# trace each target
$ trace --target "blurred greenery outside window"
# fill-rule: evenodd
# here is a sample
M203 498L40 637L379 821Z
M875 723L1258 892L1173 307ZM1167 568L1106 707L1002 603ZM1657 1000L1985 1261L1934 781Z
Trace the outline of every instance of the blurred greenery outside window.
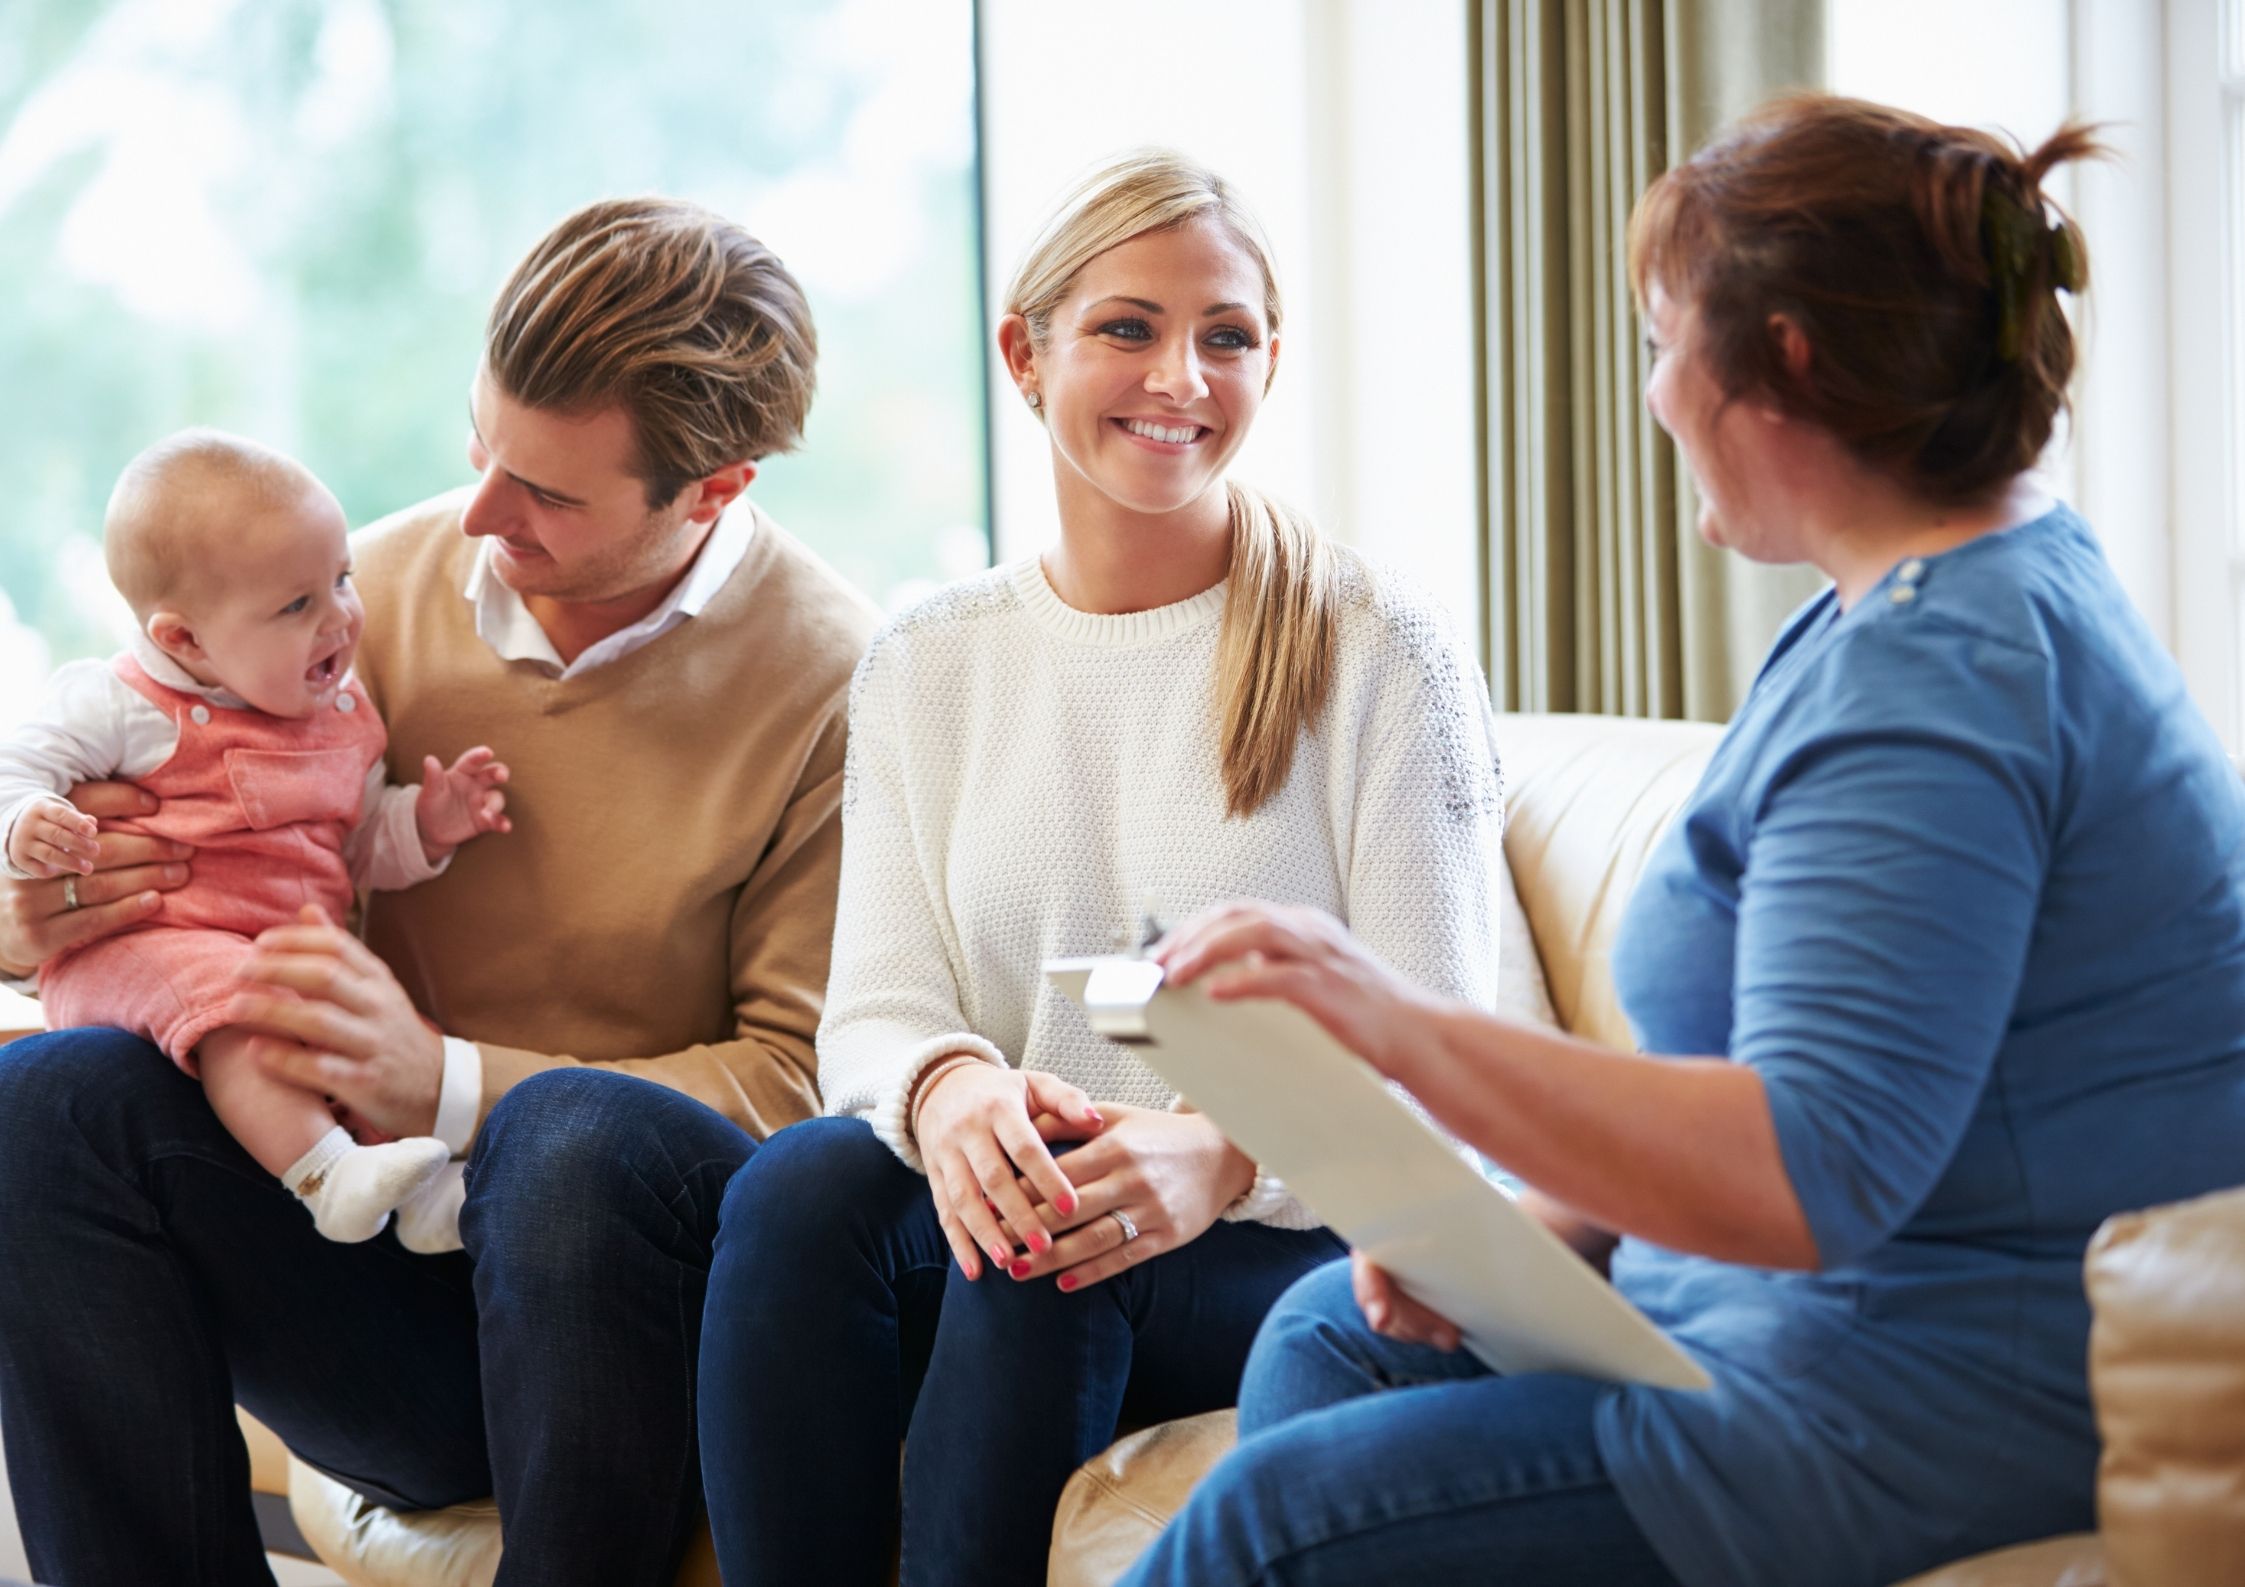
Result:
M819 391L802 451L765 462L751 497L882 605L892 607L988 561L970 0L465 0L9 0L0 33L0 463L11 500L0 520L0 729L23 717L54 664L117 649L131 626L100 559L100 516L118 469L146 443L190 423L231 428L296 454L337 492L354 527L473 478L465 458L467 396L491 299L522 252L569 210L601 196L663 191L731 216L775 249L805 285L821 336Z

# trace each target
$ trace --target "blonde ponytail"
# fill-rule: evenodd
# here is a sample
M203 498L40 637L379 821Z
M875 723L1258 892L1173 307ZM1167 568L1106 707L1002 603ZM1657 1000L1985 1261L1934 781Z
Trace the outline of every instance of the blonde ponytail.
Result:
M1227 483L1232 540L1229 583L1217 655L1217 704L1222 776L1229 815L1249 815L1284 787L1291 770L1298 735L1318 727L1330 685L1337 628L1339 558L1306 516L1249 487Z

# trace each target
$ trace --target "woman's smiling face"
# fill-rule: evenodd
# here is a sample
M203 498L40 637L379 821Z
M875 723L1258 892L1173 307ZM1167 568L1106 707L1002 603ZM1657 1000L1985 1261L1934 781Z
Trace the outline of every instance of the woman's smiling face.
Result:
M1023 384L1038 395L1059 462L1119 505L1148 515L1176 511L1220 483L1230 460L1246 437L1268 387L1278 348L1265 311L1267 285L1254 256L1220 223L1196 222L1124 241L1087 262L1050 318L1048 343L1030 354Z

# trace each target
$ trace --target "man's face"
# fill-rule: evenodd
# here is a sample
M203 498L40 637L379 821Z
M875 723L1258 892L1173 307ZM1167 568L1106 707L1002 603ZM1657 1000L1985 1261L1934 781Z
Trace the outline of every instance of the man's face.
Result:
M620 406L569 414L523 406L501 390L486 371L479 371L471 390L468 460L483 478L462 519L465 533L495 539L493 566L504 583L525 597L572 603L595 603L624 599L674 578L700 544L723 504L711 505L693 484L662 508L648 507L644 480L633 472L637 442L631 418Z

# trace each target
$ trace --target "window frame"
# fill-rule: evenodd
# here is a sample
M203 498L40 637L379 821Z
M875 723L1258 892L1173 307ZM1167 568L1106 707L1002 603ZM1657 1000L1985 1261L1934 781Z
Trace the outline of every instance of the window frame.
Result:
M2245 133L2245 0L2169 0L2166 13L2168 252L2168 326L2171 410L2170 507L2174 533L2175 648L2197 701L2233 753L2245 746L2245 514L2238 480L2244 464L2245 294L2239 279L2245 264Z

